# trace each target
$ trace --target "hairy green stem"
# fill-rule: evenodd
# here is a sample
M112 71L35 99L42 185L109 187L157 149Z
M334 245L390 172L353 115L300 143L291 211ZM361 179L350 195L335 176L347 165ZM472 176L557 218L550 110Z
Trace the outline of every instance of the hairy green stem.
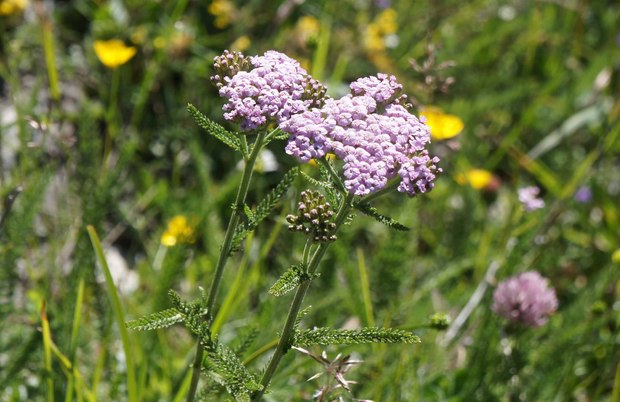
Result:
M241 206L245 201L252 175L255 162L265 141L266 132L261 131L253 145L252 150L245 163L241 181L236 197L234 205L234 210L229 221L224 240L216 266L214 275L206 305L208 321L210 322L214 316L213 310L227 260L230 254L233 237L240 218ZM186 402L193 402L195 397L198 384L204 351L202 345L198 341L196 355L194 361L190 388L187 395Z
M309 238L306 243L304 247L302 261L304 266L304 270L307 270L307 266L310 254L312 243L311 239Z
M327 170L329 174L339 190L343 191L347 191L342 180L339 175L335 171L333 167L326 158L319 158L321 159L317 159L319 163L323 165Z
M286 352L290 349L296 320L306 293L310 285L311 281L307 280L300 285L296 292L288 313L286 321L283 328L281 336L275 351L261 380L262 389L254 393L251 400L254 402L260 401L270 382L281 359ZM337 231L346 218L352 206L353 194L348 193L343 201L335 218L336 230ZM329 246L329 243L322 243L316 250L311 259L308 265L308 274L313 275L316 271Z

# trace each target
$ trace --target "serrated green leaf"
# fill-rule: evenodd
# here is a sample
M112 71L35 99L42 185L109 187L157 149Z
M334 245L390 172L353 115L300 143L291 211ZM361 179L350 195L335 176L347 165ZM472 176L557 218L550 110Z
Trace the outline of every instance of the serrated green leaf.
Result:
M240 140L235 134L230 132L220 125L207 118L207 117L195 108L192 104L188 104L187 108L188 112L192 115L198 125L210 134L228 146L235 150L243 153Z
M207 353L201 368L209 374L219 383L238 401L247 401L251 393L262 388L256 378L243 364L239 358L232 350L213 339L208 322L205 318L206 311L202 306L201 302L188 303L183 301L177 293L171 290L169 295L176 310L184 315L183 323L192 333L196 335Z
M246 352L249 348L254 342L258 336L260 332L260 327L254 327L250 328L249 332L243 336L238 340L239 344L235 346L233 350L235 354L240 355Z
M304 172L300 172L303 178L311 184L317 187L324 188L332 188L332 184L330 182L326 181L316 180L318 179L313 178L306 173Z
M421 342L419 337L415 335L410 331L388 328L369 327L358 330L341 330L321 327L308 330L296 330L293 343L296 346L325 345L348 344L390 343L400 343L413 344Z
M286 192L299 173L299 169L295 167L289 170L278 184L257 206L253 221L255 226L259 224L264 218L266 218L276 205L278 201Z
M129 321L125 324L127 329L136 330L151 330L168 327L184 320L184 315L175 308L172 308L147 315L137 319Z
M382 214L378 212L376 208L373 207L365 203L359 202L354 204L354 208L367 215L373 218L379 222L393 229L401 231L408 231L411 229L404 225L403 225L392 218L388 216Z
M258 381L255 375L249 371L234 352L224 345L212 343L211 347L207 348L209 354L206 362L206 366L203 366L215 381L224 386L228 393L232 395L236 401L249 401L249 397L252 392L262 389L262 385Z
M283 131L279 131L278 133L273 136L273 139L280 140L284 140L289 138L290 134Z
M231 252L238 250L241 243L247 236L251 232L266 218L275 207L280 198L286 193L288 189L299 173L299 169L295 167L287 172L275 188L259 203L254 211L244 209L248 221L240 225L235 229L235 233L233 237L231 248Z
M295 321L294 328L297 329L300 325L303 318L307 315L308 315L312 307L313 306L308 306L300 311L297 315Z
M276 296L281 296L289 292L299 286L303 282L310 279L310 276L306 273L305 268L303 264L298 264L290 267L285 271L269 290L269 294Z
M247 221L250 221L254 220L254 214L251 209L247 204L244 204L243 206L243 210Z

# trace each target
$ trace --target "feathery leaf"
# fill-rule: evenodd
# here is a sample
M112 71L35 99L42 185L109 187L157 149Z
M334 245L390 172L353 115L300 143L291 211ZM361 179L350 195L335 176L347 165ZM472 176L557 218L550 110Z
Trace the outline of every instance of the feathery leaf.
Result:
M278 184L258 205L254 214L253 221L255 226L268 216L271 211L276 205L277 201L286 193L288 189L299 173L299 169L295 167L289 170Z
M243 364L239 358L232 350L212 339L209 323L204 318L206 311L201 306L201 302L191 303L184 302L177 293L171 290L169 295L175 308L185 315L184 325L198 337L201 344L207 353L202 369L206 371L219 383L238 401L249 401L249 395L262 387L255 377Z
M221 344L212 343L212 347L207 349L209 352L205 368L211 371L209 373L216 382L225 387L228 392L238 401L249 401L249 397L252 392L262 389L262 385L258 381L255 375L250 372L243 364L239 358L232 350Z
M294 346L324 345L345 344L391 343L400 343L413 344L421 342L418 336L409 331L389 328L385 328L369 327L358 330L341 330L321 327L308 330L296 330L293 342Z
M244 204L244 213L247 221L236 228L231 247L231 252L238 250L241 243L247 236L252 231L257 227L260 222L264 220L275 207L280 198L286 193L288 189L299 173L299 169L296 166L287 172L278 184L257 206L254 212L252 211Z
M408 231L411 229L403 225L392 218L388 216L382 214L378 212L376 208L373 207L366 203L360 202L354 204L354 208L367 215L373 218L379 222L393 229L401 231Z
M308 306L300 311L297 315L296 320L295 318L294 328L298 328L300 325L303 318L307 315L308 315L312 307L313 306Z
M235 150L242 152L241 142L235 134L230 132L217 123L209 119L194 106L192 104L188 104L187 109L189 113L193 116L197 124L210 134L215 137L228 146Z
M233 348L234 354L241 355L248 350L251 345L253 344L260 332L260 327L254 327L249 330L250 331L239 339L238 344Z
M312 177L306 173L304 172L300 172L303 178L311 184L317 187L324 188L331 188L333 187L331 183L327 181L324 181L318 180Z
M268 293L274 296L281 296L293 290L303 282L307 280L312 279L306 271L304 264L297 264L290 267L285 271L269 290Z
M147 315L131 321L126 322L126 328L133 330L151 330L168 327L184 320L184 316L175 308L172 308Z
M289 133L279 130L274 136L273 134L273 139L278 140L284 140L289 138Z

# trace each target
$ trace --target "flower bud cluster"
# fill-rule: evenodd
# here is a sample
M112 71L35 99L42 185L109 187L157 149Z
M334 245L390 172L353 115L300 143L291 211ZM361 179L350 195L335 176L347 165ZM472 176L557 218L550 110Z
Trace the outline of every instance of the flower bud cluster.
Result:
M378 191L386 186L388 181L398 175L402 179L397 190L411 196L429 191L434 187L435 174L442 171L436 165L440 159L429 155L426 146L430 141L430 128L405 108L406 98L401 96L402 87L393 76L379 74L374 77L361 78L350 85L351 93L337 100L327 99L323 106L296 115L281 124L282 130L290 134L286 152L303 162L322 157L329 152L334 154L344 162L343 169L345 187L353 194L362 196Z
M225 85L227 77L229 79L231 78L241 71L246 71L250 70L250 61L241 52L225 50L223 54L214 58L214 69L216 74L211 77L211 80L218 89Z
M326 202L324 197L321 193L314 191L306 190L301 193L301 200L298 204L298 215L289 214L286 219L289 224L289 230L303 233L311 237L314 242L330 242L336 240L336 236L334 233L336 229L336 224L332 222L334 213L329 202Z
M237 53L225 53L221 56L217 57L215 61L221 71L216 67L216 75L211 78L218 86L220 96L227 99L227 103L223 107L225 120L239 122L242 130L249 131L273 122L280 124L294 115L305 111L312 107L317 107L321 105L326 92L324 86L310 77L297 61L277 51L268 51L262 56L250 57L248 61ZM241 67L228 68L237 60ZM223 70L224 60L227 64ZM232 60L229 55L233 55Z

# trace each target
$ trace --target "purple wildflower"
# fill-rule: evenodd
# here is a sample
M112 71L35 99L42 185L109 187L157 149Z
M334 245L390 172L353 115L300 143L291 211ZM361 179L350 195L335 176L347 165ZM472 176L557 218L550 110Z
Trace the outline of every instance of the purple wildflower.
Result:
M525 187L518 190L518 196L519 200L523 205L528 212L543 208L545 204L544 200L536 197L540 194L540 189L536 186L528 186L530 187Z
M303 112L314 106L319 106L325 93L324 87L317 81L311 78L298 62L281 53L274 51L268 51L262 56L250 57L248 72L241 69L234 71L234 75L217 74L211 79L219 84L219 94L228 100L223 108L225 120L240 122L242 130L252 130L274 121L279 124L287 120L293 115ZM216 58L216 62L225 59L224 55Z
M590 188L586 186L581 186L575 193L573 197L575 201L579 202L580 203L588 203L591 201L592 197L592 192Z
M377 191L385 187L390 179L400 175L402 180L397 190L411 196L429 191L433 188L435 176L442 169L436 168L439 158L429 156L426 146L430 141L430 129L400 104L403 97L399 97L402 86L396 82L395 76L380 75L362 78L350 84L351 93L337 100L328 99L321 109L315 109L296 115L281 125L282 129L290 134L286 152L303 162L322 157L330 151L343 161L344 186L353 194L363 196Z
M545 324L548 320L548 316L557 310L558 302L554 288L549 287L546 279L537 272L529 271L518 275L500 283L497 287L493 295L494 302L492 308L494 312L513 322L520 322L528 326L537 327Z

